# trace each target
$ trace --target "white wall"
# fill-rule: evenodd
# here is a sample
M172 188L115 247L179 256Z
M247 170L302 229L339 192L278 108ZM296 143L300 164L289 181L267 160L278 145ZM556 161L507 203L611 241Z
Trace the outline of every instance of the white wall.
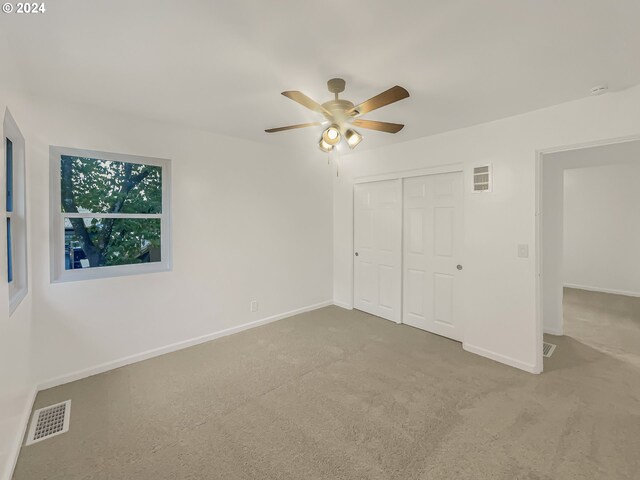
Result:
M638 163L564 170L564 286L629 295L640 296L640 157L633 159Z
M35 386L31 361L32 346L31 341L32 329L31 314L33 297L31 291L14 312L9 317L8 286L6 279L6 224L3 220L0 224L0 479L9 478L25 426L25 421L30 411ZM4 39L0 38L0 56L2 63L0 70L0 140L4 139L3 123L9 97L5 89L18 89L21 83L17 68L13 64L13 58ZM4 141L0 150L0 210L4 210L6 197ZM30 283L32 273L28 272L28 278ZM27 212L31 209L27 200ZM30 167L27 162L26 168L28 173Z
M352 190L354 178L462 162L465 170L465 181L469 183L472 166L491 161L494 169L494 191L488 194L471 194L468 186L464 200L465 231L463 288L465 303L463 314L465 323L464 348L474 352L532 372L538 372L542 370L541 326L536 317L536 157L539 150L631 135L640 134L640 86L622 92L584 99L497 121L369 151L365 150L343 157L340 177L334 181L334 301L344 305L352 304L353 270ZM530 257L525 259L517 257L517 244L529 244Z
M10 468L11 449L17 447L24 422L19 416L27 408L35 385L51 385L140 354L282 314L332 302L332 171L320 153L303 157L288 150L158 122L130 118L105 111L45 102L13 93L0 96L9 106L26 140L31 275L31 294L9 320L3 313L7 308L6 282L0 282L0 408L0 427L0 471ZM77 282L50 284L49 266L49 144L172 159L173 268L172 272ZM251 314L248 302L258 300L259 311ZM0 247L3 251L5 234L0 231Z
M9 294L7 281L6 234L6 224L3 220L0 224L0 390L0 479L9 477L25 426L25 421L30 411L35 385L31 355L33 348L31 341L32 329L31 314L33 294L28 294L13 313L9 316ZM6 108L5 95L0 93L0 149L0 180L0 210L4 211L6 195L5 168L5 158L3 122Z
M22 124L31 170L30 180L35 342L39 353L37 379L47 380L149 350L331 300L332 267L331 174L322 158L301 158L278 148L156 122L142 121L93 110L16 100L14 115ZM51 144L172 159L173 272L78 282L51 284L49 278L49 174L48 149ZM251 314L248 303L255 298L259 303L259 311Z

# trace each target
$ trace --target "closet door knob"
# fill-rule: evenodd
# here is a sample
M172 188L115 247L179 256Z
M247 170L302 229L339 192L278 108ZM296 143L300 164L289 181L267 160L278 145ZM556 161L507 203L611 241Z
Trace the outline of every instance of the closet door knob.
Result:
M463 266L459 264L458 264L456 268L458 269L456 270L462 270L463 268Z

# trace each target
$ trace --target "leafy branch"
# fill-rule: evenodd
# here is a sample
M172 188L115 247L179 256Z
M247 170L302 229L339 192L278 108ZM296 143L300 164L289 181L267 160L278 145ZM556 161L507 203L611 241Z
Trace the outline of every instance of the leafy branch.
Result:
M61 184L62 208L64 213L122 213L124 217L128 213L161 213L162 205L161 174L160 167L122 162L115 162L76 157L62 156L61 163ZM88 260L91 267L136 262L144 243L159 247L159 220L114 218L93 219L88 226L85 218L69 218L76 239L80 244Z

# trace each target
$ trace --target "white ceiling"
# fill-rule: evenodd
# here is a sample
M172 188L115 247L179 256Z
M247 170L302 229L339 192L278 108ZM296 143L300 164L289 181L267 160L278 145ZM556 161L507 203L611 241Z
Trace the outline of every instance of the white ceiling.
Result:
M310 129L268 135L262 131L266 128L316 120L318 116L279 94L284 90L300 90L321 102L330 99L325 80L339 75L347 80L345 97L357 103L399 83L410 91L410 98L362 117L407 124L398 135L364 131L365 139L360 148L401 141L492 120L586 96L592 86L607 82L613 91L640 83L640 0L395 0L252 1L46 0L47 13L35 15L0 14L0 29L27 93L92 105L148 118L163 119L252 140L314 148L320 130Z

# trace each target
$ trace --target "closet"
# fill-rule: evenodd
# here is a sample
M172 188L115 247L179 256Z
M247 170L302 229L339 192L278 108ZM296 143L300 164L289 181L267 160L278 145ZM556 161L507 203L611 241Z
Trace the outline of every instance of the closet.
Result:
M462 331L460 320L462 267L463 215L463 172L453 172L358 184L354 185L354 307L381 317L461 341Z

